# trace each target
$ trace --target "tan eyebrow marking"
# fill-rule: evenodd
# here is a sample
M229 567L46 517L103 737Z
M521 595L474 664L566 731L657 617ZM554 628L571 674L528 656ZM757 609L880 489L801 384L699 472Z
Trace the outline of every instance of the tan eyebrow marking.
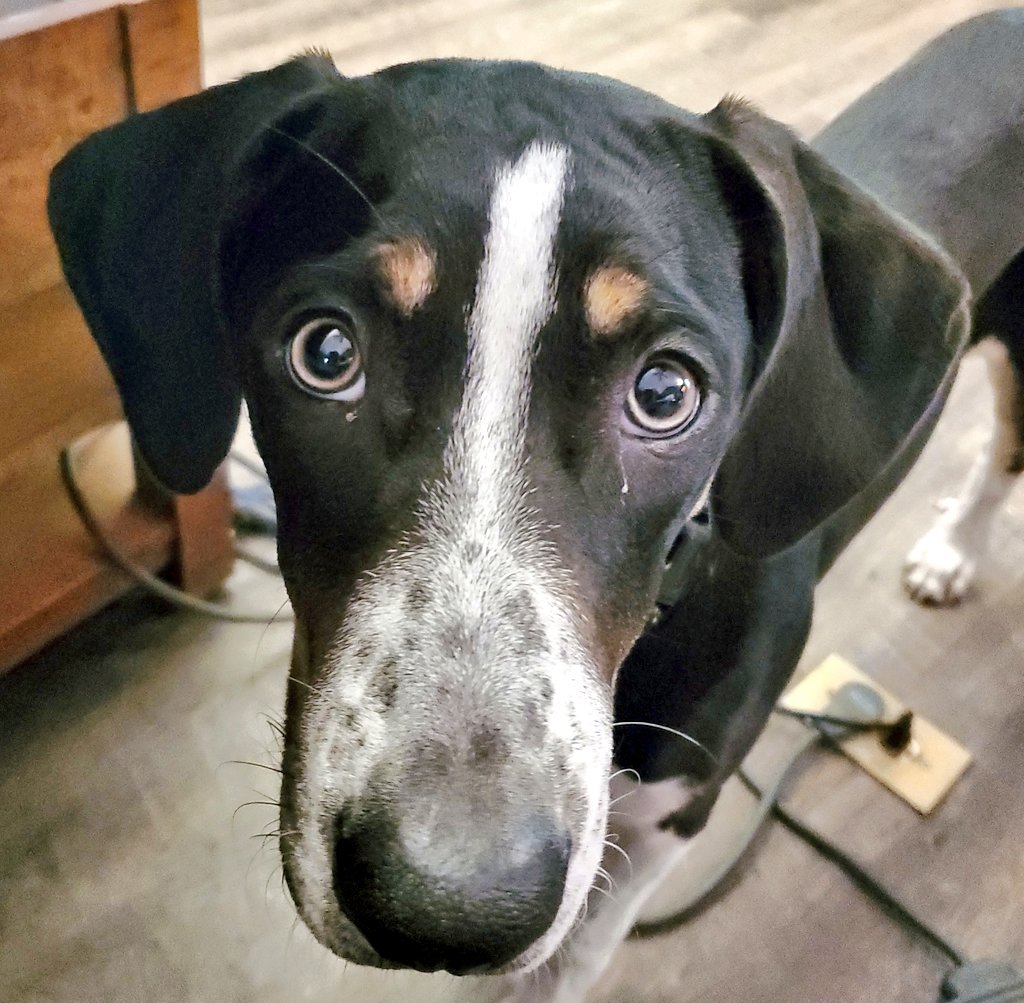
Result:
M583 298L587 321L594 335L603 338L615 335L626 320L642 306L649 289L648 281L624 266L616 264L605 264L598 267L589 277L584 286Z
M379 245L373 252L378 273L384 283L386 294L400 312L407 316L422 305L435 288L436 276L436 253L418 237L405 237Z

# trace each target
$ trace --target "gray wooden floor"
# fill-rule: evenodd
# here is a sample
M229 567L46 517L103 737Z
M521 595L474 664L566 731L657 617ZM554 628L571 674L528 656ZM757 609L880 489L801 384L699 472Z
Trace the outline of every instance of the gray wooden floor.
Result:
M0 683L0 1000L10 1003L221 1003L386 1003L451 1003L486 999L485 987L441 977L366 972L332 959L297 925L282 890L274 847L251 837L275 823L272 804L275 791L275 774L234 760L273 764L289 638L288 627L226 626L161 612L137 596L110 610ZM822 587L805 669L833 650L846 655L971 748L978 761L935 816L924 821L842 759L822 754L810 761L787 798L792 810L839 841L974 956L1024 957L1024 487L996 526L996 551L973 601L947 613L914 608L899 592L901 556L932 515L932 500L955 487L985 437L987 401L979 366L969 359L938 434L905 486L841 560ZM328 46L345 72L360 73L391 62L438 55L513 56L617 75L700 111L730 90L744 94L807 134L949 23L995 5L974 0L655 0L384 0L206 0L204 22L207 80L222 81L311 45ZM829 867L782 830L768 831L740 880L704 915L672 935L624 947L594 1003L617 1003L928 1003L936 998L942 960L905 936ZM273 609L282 599L280 583L242 568L230 588L240 603Z

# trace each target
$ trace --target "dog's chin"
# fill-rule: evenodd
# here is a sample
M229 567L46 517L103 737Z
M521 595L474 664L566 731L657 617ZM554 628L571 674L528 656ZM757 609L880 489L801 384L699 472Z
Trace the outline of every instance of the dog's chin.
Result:
M329 951L342 960L362 966L386 970L401 970L409 967L397 964L380 955L358 929L337 908L318 912L310 909L293 894L293 898L299 917L316 940ZM478 969L471 972L455 972L450 974L488 976L523 974L540 967L551 958L582 917L587 896L585 894L576 907L565 901L551 928L520 955L505 965ZM293 887L291 879L287 879L289 890Z
M302 906L298 905L298 913L303 923L320 944L340 959L357 965L385 970L406 970L408 966L397 964L381 956L358 930L340 912L332 917L313 917L308 915ZM522 954L506 965L490 968L482 968L469 972L456 972L450 974L459 975L492 976L521 974L538 968L551 958L565 937L551 934L550 930ZM568 927L572 928L583 911L582 904Z
M316 929L303 916L303 922L322 946L342 960L362 966L384 970L407 970L408 966L393 963L376 952L357 929L343 919L330 927ZM561 940L549 949L542 943L549 938L545 937L507 965L491 968L486 967L467 972L449 973L458 976L494 976L523 974L541 966L554 954Z

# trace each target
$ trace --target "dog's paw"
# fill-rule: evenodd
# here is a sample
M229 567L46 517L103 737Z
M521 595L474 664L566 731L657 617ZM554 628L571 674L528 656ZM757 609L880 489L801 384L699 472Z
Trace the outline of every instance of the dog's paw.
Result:
M961 542L957 541L945 527L937 526L924 535L914 546L909 553L904 566L903 579L904 586L914 600L924 605L953 605L962 601L970 590L976 570L976 561Z

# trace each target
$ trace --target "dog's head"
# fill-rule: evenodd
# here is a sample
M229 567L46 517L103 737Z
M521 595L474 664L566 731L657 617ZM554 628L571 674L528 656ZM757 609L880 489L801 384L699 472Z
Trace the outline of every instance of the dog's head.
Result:
M440 62L398 67L361 80L343 80L323 58L308 57L139 117L89 139L56 168L49 209L68 277L112 369L141 451L158 476L175 490L197 490L227 452L243 392L278 503L280 561L297 620L287 721L281 840L286 876L300 912L317 937L338 954L362 963L464 972L525 968L549 958L578 918L599 865L606 819L615 672L646 623L673 538L709 495L719 533L743 552L766 555L797 540L856 494L888 463L946 379L961 334L962 284L939 257L777 125L735 101L697 118L624 85L524 64Z

